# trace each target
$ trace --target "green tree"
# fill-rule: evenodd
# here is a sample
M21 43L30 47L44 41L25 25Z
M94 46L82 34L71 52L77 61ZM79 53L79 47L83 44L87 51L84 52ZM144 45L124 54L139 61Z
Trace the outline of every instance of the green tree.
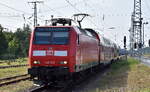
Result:
M29 40L31 39L29 39L31 31L30 27L29 26L29 25L24 26L23 28L19 28L14 32L3 31L4 28L0 25L0 59L2 55L9 58L10 56L10 58L15 56L16 58L16 56L19 57L26 57L28 52L29 44Z
M4 28L0 25L0 56L1 56L7 51L7 42L4 34L3 31ZM1 57L0 57L0 58L1 58Z
M17 38L19 41L19 46L18 51L19 55L25 57L23 56L27 56L29 45L29 40L31 39L29 39L31 31L30 27L28 26L30 25L26 25L26 27L25 25L23 29L19 28L18 28L16 32L14 33Z
M18 55L17 54L17 53L19 46L19 42L17 38L15 37L14 36L13 40L11 40L8 44L9 49L8 47L8 53L14 56Z

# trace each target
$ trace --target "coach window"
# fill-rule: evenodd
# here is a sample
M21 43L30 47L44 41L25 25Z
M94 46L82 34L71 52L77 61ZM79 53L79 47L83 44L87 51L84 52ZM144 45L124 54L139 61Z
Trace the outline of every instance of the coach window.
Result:
M92 37L94 36L90 33L92 32L86 31L87 35Z
M92 32L91 33L94 38L97 38L96 34Z
M83 34L87 35L86 31L80 28L79 29L82 34Z

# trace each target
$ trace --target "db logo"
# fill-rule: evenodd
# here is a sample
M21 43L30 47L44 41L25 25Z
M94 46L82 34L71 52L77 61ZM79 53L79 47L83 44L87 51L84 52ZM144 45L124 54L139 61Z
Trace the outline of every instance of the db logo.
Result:
M48 55L52 56L53 54L53 50L47 50L46 53L46 55Z

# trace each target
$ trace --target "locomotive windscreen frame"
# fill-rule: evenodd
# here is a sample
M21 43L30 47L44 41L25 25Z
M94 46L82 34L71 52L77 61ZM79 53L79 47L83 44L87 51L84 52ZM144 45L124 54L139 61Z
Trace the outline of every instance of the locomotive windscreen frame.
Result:
M69 28L57 27L38 27L40 28L36 28L35 31L34 36L35 34L34 39L34 44L43 45L47 44L48 45L65 45L69 44Z

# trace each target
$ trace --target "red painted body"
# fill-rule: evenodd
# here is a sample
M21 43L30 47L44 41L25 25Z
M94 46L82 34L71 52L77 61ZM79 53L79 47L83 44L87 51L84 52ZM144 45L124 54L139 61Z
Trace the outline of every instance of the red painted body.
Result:
M105 45L105 41L102 42L102 39L100 35L93 30L89 29L84 30L77 27L69 26L48 26L44 27L36 27L34 31L31 34L30 44L29 53L29 64L30 66L29 70L29 74L34 77L39 77L39 80L42 80L47 77L52 76L53 71L54 72L56 73L55 76L57 75L57 71L54 69L60 68L58 67L63 67L63 69L68 69L68 72L66 73L70 74L86 70L93 67L97 66L104 63L110 63L110 61L116 57L115 54L116 53L114 47L112 46ZM36 44L34 43L35 37L36 28L69 28L68 44L59 45L49 44ZM67 64L61 64L62 61L67 61ZM37 62L35 65L34 61L39 61L41 62L37 64ZM50 70L51 67L56 67L51 69ZM62 32L64 31L60 31L58 32ZM63 72L62 68L61 71L62 72ZM44 29L43 32L45 31ZM45 74L44 72L45 70Z
M29 63L31 67L44 66L60 66L69 67L70 72L75 72L74 68L76 64L82 65L83 64L89 63L94 61L95 62L99 62L99 48L98 43L99 43L98 39L90 37L81 33L79 30L74 30L77 28L72 27L68 27L70 28L69 35L69 44L67 45L39 45L33 44L34 37L35 31L32 32L31 37L29 53ZM33 51L35 51L36 50L42 50L46 51L46 56L33 56ZM54 52L57 51L68 51L67 56L54 56ZM33 61L37 61L35 60L41 61L41 64L33 64ZM68 64L59 64L60 61L68 61ZM77 42L79 39L79 43Z
M76 33L73 28L69 27L70 28L71 28L69 32L69 44L65 45L37 45L33 44L34 36L34 30L31 36L30 46L29 55L29 63L31 67L44 66L60 66L69 67L71 73L72 72L74 71L73 66L75 63L75 59L76 55L75 50L76 52L76 43L77 35L76 37L77 33ZM46 52L46 56L33 56L33 51L35 50L45 50ZM67 56L55 56L54 53L56 51L67 51ZM34 61L37 60L41 61L41 64L33 64L33 60ZM68 61L68 64L59 64L60 61Z

